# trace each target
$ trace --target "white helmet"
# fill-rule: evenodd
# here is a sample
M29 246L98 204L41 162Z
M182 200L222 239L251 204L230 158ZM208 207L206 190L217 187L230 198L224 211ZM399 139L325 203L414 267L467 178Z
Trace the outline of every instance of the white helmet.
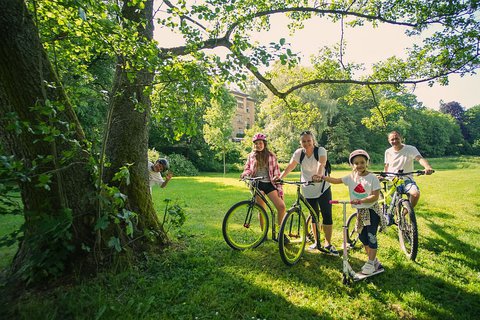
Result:
M353 164L352 163L353 158L360 155L365 157L367 160L368 161L370 160L370 156L369 155L365 150L361 149L357 149L352 152L351 153L349 156L349 164Z

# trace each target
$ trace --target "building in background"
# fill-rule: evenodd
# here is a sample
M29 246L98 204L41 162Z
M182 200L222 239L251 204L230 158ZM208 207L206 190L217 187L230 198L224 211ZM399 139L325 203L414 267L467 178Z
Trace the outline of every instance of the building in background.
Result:
M255 111L255 101L246 94L235 90L229 92L236 98L237 102L237 106L235 115L232 121L232 125L233 129L232 138L235 141L241 141L245 134L245 130L252 128L254 123Z

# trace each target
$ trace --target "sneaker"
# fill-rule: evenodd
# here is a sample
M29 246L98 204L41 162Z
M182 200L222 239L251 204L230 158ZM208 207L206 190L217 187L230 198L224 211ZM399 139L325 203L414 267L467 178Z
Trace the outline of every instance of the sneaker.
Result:
M311 250L313 250L317 249L317 243L315 243L311 244L308 248Z
M376 258L374 262L375 272L381 270L385 269L384 268L380 261L377 259Z
M333 245L327 245L329 246L325 246L325 248L329 253L330 254L335 256L339 256L339 253Z
M375 272L376 270L375 265L374 267L374 262L372 263L371 261L367 261L364 265L361 270L361 273L365 275L369 275Z

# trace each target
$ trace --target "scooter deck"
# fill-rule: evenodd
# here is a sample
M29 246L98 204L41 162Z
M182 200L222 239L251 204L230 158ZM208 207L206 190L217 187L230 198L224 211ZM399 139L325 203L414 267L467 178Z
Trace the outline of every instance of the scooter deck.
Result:
M379 274L384 272L386 270L382 268L383 269L380 269L371 274L367 275L363 274L360 272L356 273L354 277L353 278L354 281L360 281L365 279Z

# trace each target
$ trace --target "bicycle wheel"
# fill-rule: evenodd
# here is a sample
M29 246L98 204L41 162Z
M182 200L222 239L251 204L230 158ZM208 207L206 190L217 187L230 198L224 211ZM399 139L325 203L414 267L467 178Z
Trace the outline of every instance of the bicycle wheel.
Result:
M232 206L225 215L222 226L223 237L228 245L235 250L243 250L259 246L265 239L267 235L269 224L268 217L264 208L256 203L252 204L249 200L238 203Z
M302 211L297 208L288 210L281 224L279 234L279 251L283 262L288 265L293 265L297 263L303 254L306 242L307 226L306 220Z
M398 231L400 246L410 260L415 261L417 255L418 249L418 232L416 219L414 211L409 201L405 199L401 199L397 205L396 212L398 220Z
M314 243L315 241L314 233L313 229L312 220L312 215L310 214L307 219L306 221L307 227L307 233L306 238L307 236L307 241L310 242Z
M359 236L355 229L355 227L357 219L357 213L352 213L354 214L351 214L347 221L347 243L350 248L354 248L359 238Z

